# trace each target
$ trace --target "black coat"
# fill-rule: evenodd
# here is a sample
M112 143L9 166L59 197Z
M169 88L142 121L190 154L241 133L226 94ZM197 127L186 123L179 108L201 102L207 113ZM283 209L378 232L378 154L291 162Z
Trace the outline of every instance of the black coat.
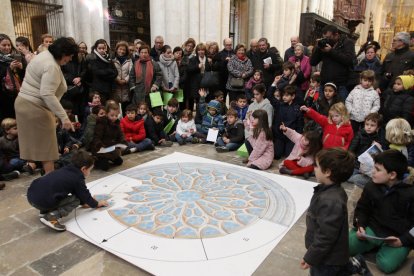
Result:
M94 54L88 55L88 69L92 77L91 87L90 88L92 92L96 91L100 93L104 98L108 99L110 96L113 88L115 84L115 80L118 75L118 71L112 61L107 63L102 60Z
M146 133L146 138L147 138L151 139L154 145L158 145L159 141L162 139L166 139L166 135L163 129L164 129L163 123L161 121L158 125L151 116L147 116L149 117L146 119L144 124Z
M349 147L349 150L353 152L356 156L357 157L363 153L370 147L371 147L374 141L380 144L384 147L386 143L382 136L377 132L370 134L369 134L364 130L366 129L361 129L354 137Z
M323 62L320 77L321 75L321 84L323 85L328 82L334 82L338 86L343 86L347 85L350 74L353 68L354 64L356 60L354 43L349 39L343 36L342 36L334 47L328 52L322 52L320 48L316 47L311 57L310 62L311 65L314 66L318 65L321 61Z
M261 70L263 73L263 82L268 89L271 85L273 81L275 76L281 74L282 72L282 67L283 61L280 55L274 53L267 50L267 51L263 53L259 51L254 55L253 54L253 59L251 60L254 68L254 70ZM264 69L264 64L263 60L269 57L272 59L272 64L270 65L268 69Z
M126 145L126 142L118 121L111 123L107 117L102 118L98 118L96 124L94 132L94 136L90 146L92 151L90 152L95 153L99 151L101 147L109 147L121 143Z
M389 188L385 185L370 183L365 186L360 199L357 204L354 215L354 227L370 227L378 237L382 237L395 236L399 238L404 246L414 247L414 238L409 234L409 230L414 227L414 186L400 182Z
M232 125L226 124L225 129L223 135L223 137L226 137L231 140L230 141L231 143L235 143L242 144L244 140L244 127L243 123L239 120Z
M402 49L398 49L393 52L389 53L385 58L383 62L381 74L381 80L380 89L384 90L388 87L392 87L393 84L396 77L403 74L405 70L414 69L414 52L410 50L407 45L407 47Z
M414 105L414 98L409 91L404 91L396 93L389 89L384 92L384 103L382 113L384 117L384 126L392 119L397 118L403 118L409 122L412 127L414 126L414 119L412 114Z
M325 185L321 184L314 188L314 194L312 198L307 212L306 221L305 247L308 249L304 257L305 262L312 266L325 265L336 265L340 266L346 264L349 258L348 233L347 195L340 184Z
M200 87L200 83L202 79L203 75L202 76L199 66L200 62L198 56L193 56L195 57L190 58L189 63L187 69L187 75L189 83L189 93L190 94L186 95L189 99L193 99L193 98L197 99L199 98L199 94L198 94ZM210 71L217 71L220 69L218 68L214 68L212 63L207 62L207 58L206 56L205 71L205 72Z
M27 197L29 202L43 208L56 208L59 202L65 198L70 194L77 197L80 200L81 204L87 204L93 208L97 207L98 203L95 199L94 200L86 186L84 176L80 169L72 165L70 165L54 171L42 177L35 179L31 184L28 190Z

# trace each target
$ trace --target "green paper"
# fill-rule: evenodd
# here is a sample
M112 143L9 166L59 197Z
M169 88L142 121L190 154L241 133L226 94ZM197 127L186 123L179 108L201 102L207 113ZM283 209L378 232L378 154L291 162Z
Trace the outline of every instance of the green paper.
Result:
M246 158L250 156L249 155L245 144L242 145L242 147L241 145L237 151L237 154L242 157Z
M184 100L184 94L182 89L177 90L174 94L174 96L178 101L179 102L183 102Z
M163 92L163 100L164 106L168 104L168 101L172 98L173 98L174 95L171 93L167 92Z
M174 125L175 124L175 120L173 119L172 118L166 126L165 126L164 131L166 134L170 134L169 133Z
M150 100L151 102L151 106L154 107L162 106L163 104L163 103L160 92L153 92L149 93Z

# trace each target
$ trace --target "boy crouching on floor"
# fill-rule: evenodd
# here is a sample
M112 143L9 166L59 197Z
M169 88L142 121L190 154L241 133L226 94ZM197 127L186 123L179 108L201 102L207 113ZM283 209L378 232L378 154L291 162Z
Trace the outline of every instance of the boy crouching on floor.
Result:
M40 221L47 226L57 231L65 231L66 227L58 222L59 219L67 215L81 204L93 208L103 207L109 204L105 201L96 201L91 195L86 186L85 179L90 173L94 166L94 157L85 151L81 150L74 153L72 157L72 164L50 173L42 177L35 179L31 184L28 190L27 197L30 204L40 211Z

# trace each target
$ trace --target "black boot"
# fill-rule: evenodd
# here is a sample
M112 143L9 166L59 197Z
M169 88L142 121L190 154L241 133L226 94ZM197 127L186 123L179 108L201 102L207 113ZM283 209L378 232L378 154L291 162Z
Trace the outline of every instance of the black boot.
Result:
M104 171L108 171L109 169L109 163L108 159L104 158L99 158L101 159L97 159L95 163L95 167L99 169Z

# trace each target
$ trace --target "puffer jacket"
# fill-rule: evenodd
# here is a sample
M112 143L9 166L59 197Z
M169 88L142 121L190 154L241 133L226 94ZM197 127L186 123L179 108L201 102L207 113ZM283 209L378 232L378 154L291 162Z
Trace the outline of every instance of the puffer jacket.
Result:
M218 128L221 133L224 129L224 122L223 118L220 113L221 106L220 102L219 102L215 100L210 101L207 105L204 101L205 100L202 96L200 99L200 113L203 115L202 120L202 124L201 124L203 129L207 130L214 127ZM216 113L213 117L208 111L209 108L214 108L216 111Z
M126 102L130 101L129 92L130 94L129 85L129 74L132 68L132 61L131 59L127 59L121 64L119 60L115 58L113 61L118 73L117 80L124 80L127 82L124 85L116 84L115 89L115 93L118 99L122 102Z
M120 126L125 138L128 142L132 141L132 142L136 143L140 142L146 138L146 133L144 125L144 121L143 119L132 121L129 120L127 116L126 116L120 121Z
M323 142L323 148L327 148L340 147L344 149L348 149L351 142L354 136L351 124L349 123L343 124L338 127L334 124L330 122L327 117L322 115L318 113L311 108L305 115L312 119L322 127L323 131L322 144Z
M384 106L382 112L384 119L384 126L392 119L397 118L402 118L408 121L413 128L414 124L414 120L412 112L414 105L414 98L409 91L394 92L392 89L389 89L384 92Z
M367 88L369 89L364 89L361 85L357 85L351 92L346 99L345 104L347 109L350 114L350 119L359 122L364 122L366 116L371 113L378 112L380 108L380 98L378 94L373 87Z
M305 262L312 266L325 265L336 265L341 266L347 263L349 258L348 233L347 194L340 184L325 185L321 184L314 188L314 194L311 200L309 208L307 212L306 222L305 246L307 251L304 257Z

